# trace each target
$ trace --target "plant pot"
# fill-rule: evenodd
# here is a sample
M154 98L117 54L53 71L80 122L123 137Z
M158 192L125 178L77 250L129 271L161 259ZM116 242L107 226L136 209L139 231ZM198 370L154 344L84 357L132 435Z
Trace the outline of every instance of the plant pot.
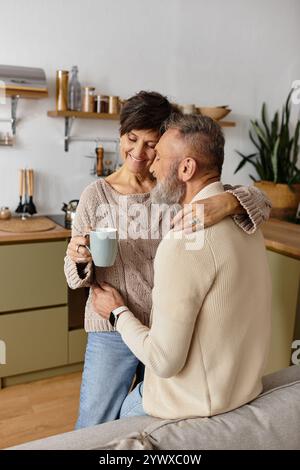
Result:
M253 184L261 190L266 193L272 204L271 217L282 219L289 219L295 217L300 200L300 184L296 184L292 185L293 190L291 190L287 184L280 184L267 181L258 181Z

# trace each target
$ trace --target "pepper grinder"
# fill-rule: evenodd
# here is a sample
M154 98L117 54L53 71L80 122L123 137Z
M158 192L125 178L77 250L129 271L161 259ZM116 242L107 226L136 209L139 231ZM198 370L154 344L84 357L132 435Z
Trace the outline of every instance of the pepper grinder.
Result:
M96 173L98 177L103 176L103 163L104 151L102 146L99 146L95 148L97 158L96 165Z

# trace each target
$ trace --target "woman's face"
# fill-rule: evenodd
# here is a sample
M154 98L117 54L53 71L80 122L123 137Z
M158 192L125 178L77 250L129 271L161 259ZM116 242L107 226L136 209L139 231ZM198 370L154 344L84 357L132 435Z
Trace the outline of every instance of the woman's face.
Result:
M133 130L120 137L120 153L125 165L129 171L135 174L144 174L149 172L149 169L155 157L155 147L159 139L159 134L157 131L149 130Z

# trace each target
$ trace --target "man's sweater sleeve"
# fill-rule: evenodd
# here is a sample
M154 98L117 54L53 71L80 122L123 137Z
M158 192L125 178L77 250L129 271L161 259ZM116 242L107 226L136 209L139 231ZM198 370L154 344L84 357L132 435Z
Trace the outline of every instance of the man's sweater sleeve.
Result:
M89 229L92 228L92 221L91 217L93 212L92 208L95 197L94 189L92 185L89 185L83 192L76 210L75 218L72 227L72 236L84 236ZM92 261L86 264L77 264L66 254L64 261L64 270L67 282L71 289L75 289L83 287L90 287L93 276L93 268Z
M245 210L246 214L233 215L233 219L237 225L247 233L251 234L255 233L262 223L269 219L271 209L272 205L266 194L254 186L232 186L226 184L224 187L225 191L234 195Z
M213 283L216 271L213 255L209 245L206 241L203 249L196 251L187 250L184 240L164 239L157 250L154 267L154 288L152 294L152 324L150 329L146 327L130 312L126 312L120 315L117 324L117 328L126 344L139 359L156 375L166 378L176 375L184 367L188 353L195 324L205 297Z

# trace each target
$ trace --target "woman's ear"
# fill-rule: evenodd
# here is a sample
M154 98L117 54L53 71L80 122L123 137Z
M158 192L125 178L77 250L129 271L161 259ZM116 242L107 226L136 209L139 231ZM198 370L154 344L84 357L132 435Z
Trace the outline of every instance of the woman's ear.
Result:
M186 182L190 180L194 175L197 169L197 163L194 158L187 157L180 162L178 174L179 178L184 182Z

